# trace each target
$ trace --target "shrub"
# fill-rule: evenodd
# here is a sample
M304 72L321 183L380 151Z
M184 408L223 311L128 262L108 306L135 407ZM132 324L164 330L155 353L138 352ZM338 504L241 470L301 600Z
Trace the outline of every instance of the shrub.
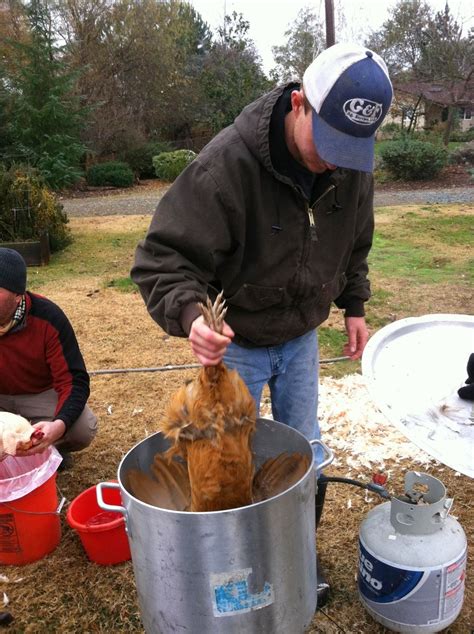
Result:
M122 156L124 161L131 167L137 177L142 178L155 178L156 176L155 170L153 164L153 157L165 152L169 152L172 148L167 142L148 142L146 144L124 152Z
M401 135L401 138L407 138L412 140L416 140L436 144L443 144L444 131L438 127L435 127L431 129L423 129L415 130L408 135Z
M449 154L449 161L451 164L464 165L469 167L474 166L474 141L467 143L463 146L457 148Z
M433 178L447 163L447 152L446 148L440 145L418 140L412 140L408 138L405 138L389 143L382 148L380 152L384 165L395 178L406 180L424 180Z
M197 155L192 151L183 149L170 152L164 152L153 158L153 165L155 169L156 175L159 179L170 181L174 181L179 175L194 159Z
M389 139L393 138L397 136L401 133L401 125L395 122L388 122L380 128L377 138L384 139Z
M39 239L42 234L47 231L49 235L50 247L53 252L63 249L73 241L68 226L68 218L54 193L50 191L36 171L26 167L14 166L8 170L0 167L0 241L26 241Z
M114 161L110 161L94 165L86 171L86 180L89 185L96 186L131 187L134 183L134 176L133 172L128 164L124 162Z
M450 141L459 142L469 142L474 140L474 125L468 129L463 131L461 130L452 130L450 137Z
M46 184L54 190L59 190L73 185L83 176L83 172L77 165L73 164L73 153L71 150L71 154L65 153L59 153L52 155L44 153L39 156L35 164ZM75 156L79 155L79 149L74 152ZM77 145L82 150L83 146Z

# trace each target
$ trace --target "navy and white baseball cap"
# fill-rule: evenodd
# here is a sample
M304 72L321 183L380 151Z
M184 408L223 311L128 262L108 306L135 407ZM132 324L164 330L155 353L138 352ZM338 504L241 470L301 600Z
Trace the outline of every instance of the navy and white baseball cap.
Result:
M386 64L378 54L357 44L339 43L325 50L313 61L304 73L303 82L304 94L313 108L313 138L318 154L324 161L342 167L367 172L373 172L375 132L382 122L391 104L393 92Z

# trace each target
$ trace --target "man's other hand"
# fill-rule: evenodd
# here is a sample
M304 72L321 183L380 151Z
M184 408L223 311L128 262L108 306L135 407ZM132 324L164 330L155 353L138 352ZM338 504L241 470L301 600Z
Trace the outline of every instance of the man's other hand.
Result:
M361 357L368 340L368 331L364 317L345 317L345 324L348 340L344 347L344 354L350 357L351 360L355 360Z

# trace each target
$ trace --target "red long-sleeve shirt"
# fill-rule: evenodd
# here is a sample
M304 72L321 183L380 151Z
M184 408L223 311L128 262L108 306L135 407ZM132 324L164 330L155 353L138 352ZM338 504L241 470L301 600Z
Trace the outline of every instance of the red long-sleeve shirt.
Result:
M70 427L83 411L90 393L89 377L73 328L63 311L51 301L41 296L26 292L26 314L24 320L17 327L0 338L0 394L11 395L40 393L52 388L58 393L58 401L54 417L64 421L66 427Z

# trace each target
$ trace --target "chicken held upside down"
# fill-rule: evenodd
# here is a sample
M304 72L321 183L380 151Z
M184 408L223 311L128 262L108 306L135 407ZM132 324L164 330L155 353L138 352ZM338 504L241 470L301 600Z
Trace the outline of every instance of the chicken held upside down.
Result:
M159 427L164 436L172 441L173 445L167 452L167 457L180 456L187 462L191 493L191 512L211 511L235 508L252 503L252 486L254 470L251 448L251 440L256 424L256 407L247 387L236 370L230 370L221 362L214 366L202 367L193 381L183 387L173 396ZM221 334L226 311L221 293L212 304L208 297L206 305L199 304L206 324L212 329Z
M132 494L143 502L161 508L182 511L215 511L235 508L263 501L286 490L304 476L310 465L310 459L304 454L283 452L265 461L255 473L251 442L256 425L256 408L250 393L236 370L228 370L222 361L216 366L200 368L196 379L179 389L172 398L159 429L173 444L169 450L155 455L149 474L137 469L130 469L127 475L129 488ZM206 306L201 305L201 310L208 326L220 333L226 310L220 294L213 305L207 300Z

